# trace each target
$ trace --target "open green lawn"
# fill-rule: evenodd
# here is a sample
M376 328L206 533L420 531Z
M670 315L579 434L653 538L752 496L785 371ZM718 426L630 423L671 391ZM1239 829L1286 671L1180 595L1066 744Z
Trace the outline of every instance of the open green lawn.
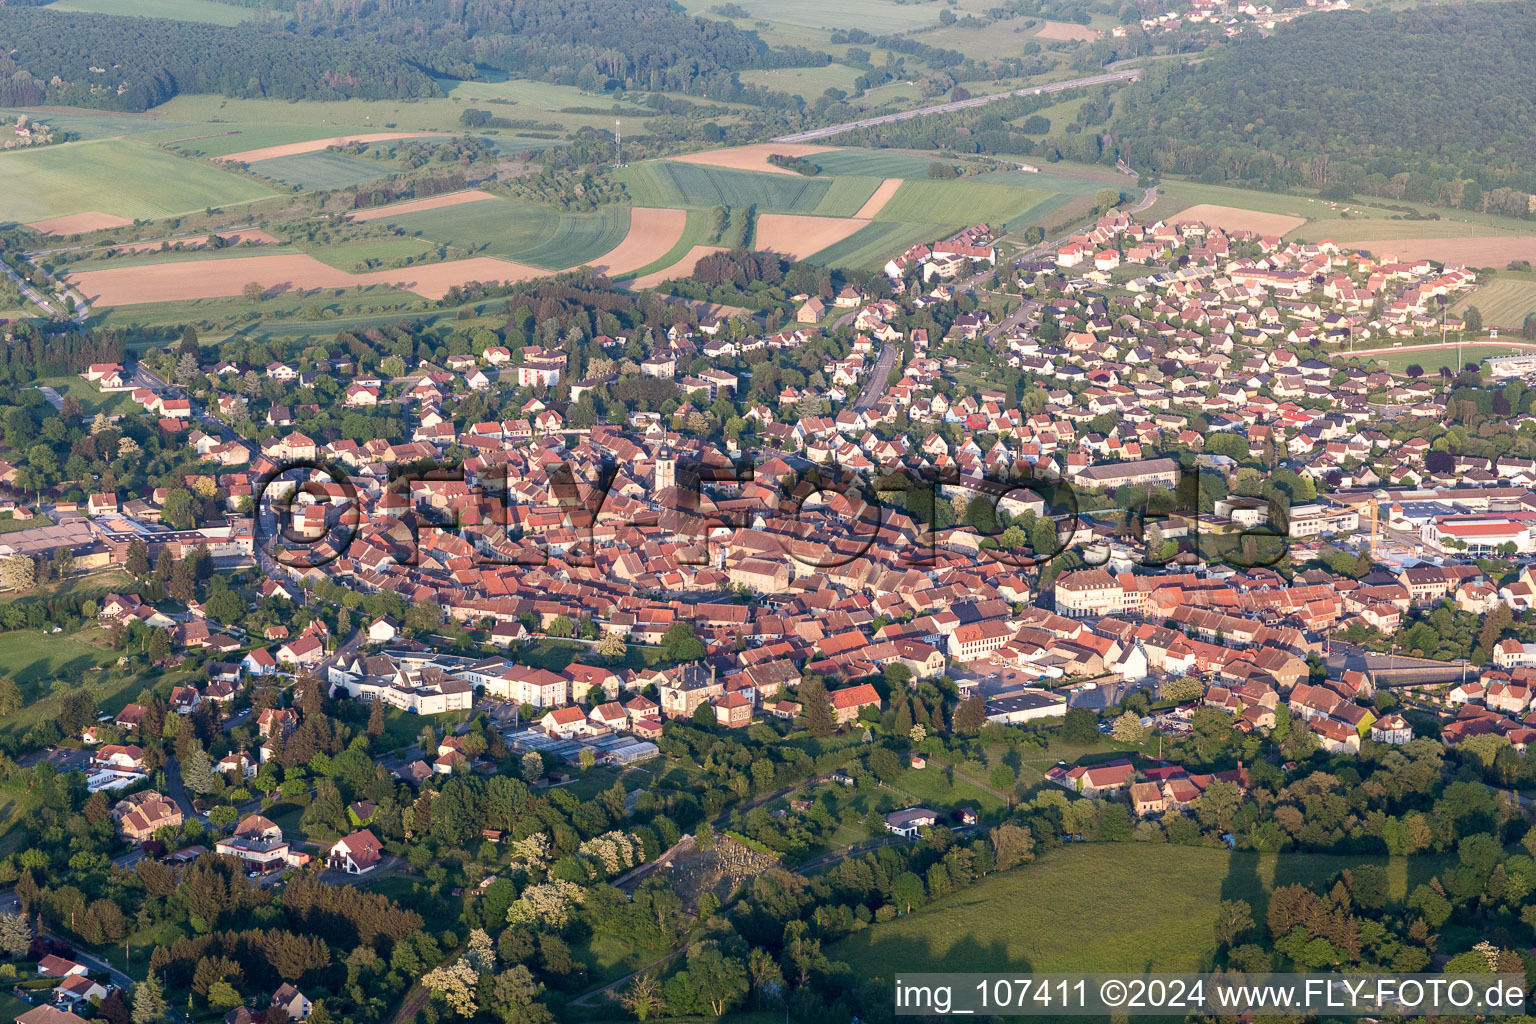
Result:
M86 415L93 417L98 412L105 412L110 415L139 408L132 403L130 392L100 392L94 384L76 376L66 376L41 378L34 382L34 386L41 387L45 386L52 387L63 397L73 396L79 400Z
M254 162L246 166L256 174L289 185L296 185L304 189L315 190L342 188L398 173L399 169L384 162L363 159L328 150L278 157Z
M828 956L854 964L863 976L890 978L902 970L947 971L1191 971L1207 969L1215 946L1212 928L1220 899L1245 899L1261 922L1269 893L1279 885L1323 883L1342 868L1367 862L1387 865L1392 899L1399 899L1442 867L1437 857L1393 858L1235 852L1218 849L1126 843L1074 845L1049 852L1036 862L999 874L893 922L872 927L828 948Z
M238 24L254 16L258 8L237 6L206 0L133 0L133 4L126 4L119 0L57 0L48 7L60 11L156 18L209 23L227 26Z
M1005 233L1014 219L1021 219L1030 209L1050 197L1050 193L1039 189L964 181L908 180L876 215L876 220L942 224L960 226L984 222Z
M1453 310L1459 314L1469 306L1475 306L1480 312L1485 324L1511 330L1518 330L1524 323L1526 316L1536 311L1536 280L1498 277L1480 286L1454 306Z
M127 218L156 218L261 199L272 194L265 186L232 172L200 161L180 158L127 138L63 144L0 154L0 221L30 222L73 213L97 211Z
M827 176L806 177L794 175L725 169L705 165L664 161L651 161L626 168L620 175L636 205L657 207L711 207L722 204L740 210L755 204L758 212L812 213L831 188L832 179Z

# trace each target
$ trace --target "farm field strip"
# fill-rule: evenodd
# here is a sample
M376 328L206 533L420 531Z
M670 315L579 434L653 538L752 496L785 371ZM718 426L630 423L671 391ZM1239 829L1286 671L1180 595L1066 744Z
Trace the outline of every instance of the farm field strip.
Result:
M720 246L695 245L673 264L636 278L619 282L623 286L636 290L654 287L669 279L688 276L692 274L698 261L708 255L726 250Z
M1429 259L1441 262L1476 267L1501 267L1518 260L1536 261L1536 234L1524 235L1472 236L1402 239L1361 239L1350 242L1350 246L1367 250L1378 256L1389 253L1406 260Z
M1269 213L1210 204L1197 204L1169 219L1173 224L1202 223L1228 231L1247 231L1262 235L1282 236L1306 223L1306 218L1275 213Z
M869 224L867 220L786 214L763 214L756 220L755 249L777 252L791 259L799 260L844 240Z
M801 177L798 172L769 163L768 157L775 154L784 156L809 158L813 163L818 155L827 151L828 147L806 144L776 143L764 143L706 151L668 158L672 162L706 165L727 169L756 171Z
M423 131L408 131L404 132L380 132L346 135L275 145L232 153L215 159L226 162L251 163L282 157L323 151L332 146L343 146L355 143L367 143L408 138L442 136L448 133Z
M363 222L477 202L497 198L490 193L475 189L410 200L384 206L362 209L347 214L347 219L357 222Z
M899 189L903 183L901 178L885 178L872 194L854 215L857 218L868 220L874 218Z
M184 159L129 138L110 138L0 153L0 222L33 223L72 214L91 212L129 219L154 219L239 204L273 196L275 192L261 183L201 161Z
M1536 313L1536 281L1500 277L1481 285L1454 305L1453 312L1462 313L1469 306L1475 306L1481 314L1485 324L1512 330L1521 329L1528 314Z
M133 220L95 211L86 211L80 213L34 222L26 225L34 230L44 234L61 236L131 226Z
M327 150L315 152L277 157L251 162L245 165L250 172L286 185L297 186L307 191L343 188L398 173L398 169L386 163L365 159Z
M440 299L454 286L471 281L516 282L542 276L548 272L492 256L356 274L334 268L307 254L287 254L198 261L184 261L90 271L67 275L69 281L94 304L113 305L187 301L240 295L248 283L260 284L266 293L284 293L317 288L347 288L380 285L397 286L427 298Z

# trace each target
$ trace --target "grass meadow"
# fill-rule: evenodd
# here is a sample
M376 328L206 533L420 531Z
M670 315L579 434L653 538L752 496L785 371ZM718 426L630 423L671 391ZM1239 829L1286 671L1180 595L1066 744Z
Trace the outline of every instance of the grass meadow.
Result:
M1522 326L1527 315L1536 311L1536 279L1500 276L1480 286L1453 307L1454 311L1461 312L1468 306L1475 306L1481 314L1486 325L1515 330Z
M500 256L548 269L562 269L596 259L617 246L629 230L629 207L607 206L592 214L565 214L549 206L507 199L497 199L399 215L386 222L410 235L453 247L469 254Z
M1321 884L1343 868L1362 863L1386 865L1393 899L1397 900L1444 866L1437 857L1397 858L1239 852L1199 847L1132 844L1079 844L1052 850L1035 862L992 877L888 924L876 925L828 948L828 956L859 965L863 974L890 979L898 971L1192 971L1207 969L1215 949L1213 929L1217 905L1222 899L1245 899L1261 922L1270 891L1285 884Z
M795 175L725 169L706 165L661 161L651 161L626 168L620 175L636 205L654 207L711 207L722 204L739 210L755 204L759 213L813 213L832 187L832 178L825 176L806 177Z
M876 215L876 220L915 223L935 223L959 227L984 221L1003 233L1011 229L1015 221L1021 221L1031 209L1051 196L1050 191L965 181L914 180L905 182L892 198Z
M59 11L169 19L232 26L254 17L259 9L235 6L208 0L136 0L130 5L117 0L56 0L48 7Z
M398 168L385 163L360 158L328 150L277 157L253 162L247 166L255 174L289 185L298 186L307 190L320 190L342 188L399 173Z
M258 200L273 195L270 189L245 177L198 160L184 159L128 139L103 139L0 154L0 221L29 222L78 212L97 211L133 219L153 219Z

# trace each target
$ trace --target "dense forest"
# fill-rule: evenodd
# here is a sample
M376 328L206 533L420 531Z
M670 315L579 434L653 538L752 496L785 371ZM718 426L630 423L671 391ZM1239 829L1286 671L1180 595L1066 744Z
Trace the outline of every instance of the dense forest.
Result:
M480 66L599 91L615 83L631 89L690 93L738 100L745 89L730 73L747 69L827 64L829 56L800 48L771 49L753 32L742 31L730 23L691 16L669 0L591 0L577 5L559 0L383 0L377 4L359 5L338 0L300 0L295 9L296 23L304 33L337 33L344 37L376 39L400 45L424 64L446 74L471 77Z
M438 92L432 79L396 47L365 39L339 40L253 25L227 27L199 23L58 12L44 8L0 6L0 32L9 55L0 55L0 104L12 106L51 104L142 112L180 93L214 93L237 97L328 100L349 98L396 99L431 96Z
M1266 39L1247 39L1194 66L1154 69L1143 83L1121 94L1114 132L1121 154L1138 169L1275 189L1298 185L1375 195L1518 216L1528 216L1529 193L1536 192L1536 167L1530 160L1530 139L1536 128L1536 80L1525 61L1536 39L1536 7L1520 2L1439 6L1398 12L1321 14L1296 20Z

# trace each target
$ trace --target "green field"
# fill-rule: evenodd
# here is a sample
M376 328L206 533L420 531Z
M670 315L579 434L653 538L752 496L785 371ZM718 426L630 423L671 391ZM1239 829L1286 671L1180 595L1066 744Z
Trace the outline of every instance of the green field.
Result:
M1192 971L1208 969L1215 946L1213 925L1219 900L1245 899L1261 923L1270 890L1291 883L1319 884L1344 867L1366 862L1386 865L1394 900L1444 866L1435 858L1385 858L1301 854L1265 855L1205 848L1134 844L1082 844L1051 851L1035 863L1001 873L891 923L874 926L828 948L829 957L855 964L862 976L890 978L898 971Z
M292 155L257 161L246 165L252 172L288 185L295 185L308 190L319 190L341 188L398 173L398 169L388 164L359 158L328 150Z
M840 149L832 152L815 156L814 161L826 174L871 176L879 178L903 178L926 179L929 167L938 160L933 156L886 150Z
M60 11L156 18L209 23L227 26L238 24L256 15L258 9L234 6L209 0L136 0L130 5L118 0L57 0L48 7Z
M516 259L542 268L563 269L593 261L615 248L629 231L629 207L608 205L593 214L560 216L552 234L538 245L515 254Z
M953 9L958 14L984 12L989 5L985 0L962 0L955 9L936 0L844 0L833 6L819 0L745 0L741 4L753 17L783 25L814 29L864 27L884 33L900 33L921 28L938 27L940 9ZM705 14L715 0L689 0L683 6L698 14Z
M958 227L985 222L1001 233L1011 230L1015 221L1022 223L1030 209L1051 197L1051 193L1043 190L964 181L907 180L876 216L876 220L915 223L939 223Z
M345 270L355 270L371 261L378 261L372 264L372 268L384 268L397 259L413 259L420 262L423 257L431 256L435 260L438 249L436 244L422 238L369 238L313 250L311 254L329 265Z
M1485 324L1513 330L1522 327L1527 315L1536 311L1536 280L1499 277L1481 286L1454 305L1453 310L1459 313L1469 306L1475 306L1481 314Z
M858 176L830 177L830 187L812 212L818 215L838 217L850 217L857 213L882 182L879 178Z
M810 213L816 210L831 188L831 178L724 169L705 165L664 161L652 161L627 167L620 175L636 205L654 207L711 207L722 204L740 210L755 204L758 212Z
M860 71L844 64L834 63L820 67L810 68L789 68L766 70L747 70L739 73L740 80L745 83L811 98L819 96L828 88L836 88L851 93L854 89L854 80L860 75Z
M561 269L594 260L615 247L628 231L629 211L627 207L608 206L593 214L566 214L547 206L513 200L500 199L399 215L387 222L400 230L477 255L498 255L550 269Z
M853 268L869 268L884 265L891 257L899 254L918 242L930 242L940 238L945 234L944 228L937 224L914 224L880 220L875 220L849 237L810 256L806 261L821 266L843 266Z
M6 185L0 192L0 221L29 222L83 211L96 211L134 219L172 216L210 207L244 203L270 196L272 191L256 182L200 161L183 159L128 139L107 139L98 141L71 143L0 154L0 178Z

